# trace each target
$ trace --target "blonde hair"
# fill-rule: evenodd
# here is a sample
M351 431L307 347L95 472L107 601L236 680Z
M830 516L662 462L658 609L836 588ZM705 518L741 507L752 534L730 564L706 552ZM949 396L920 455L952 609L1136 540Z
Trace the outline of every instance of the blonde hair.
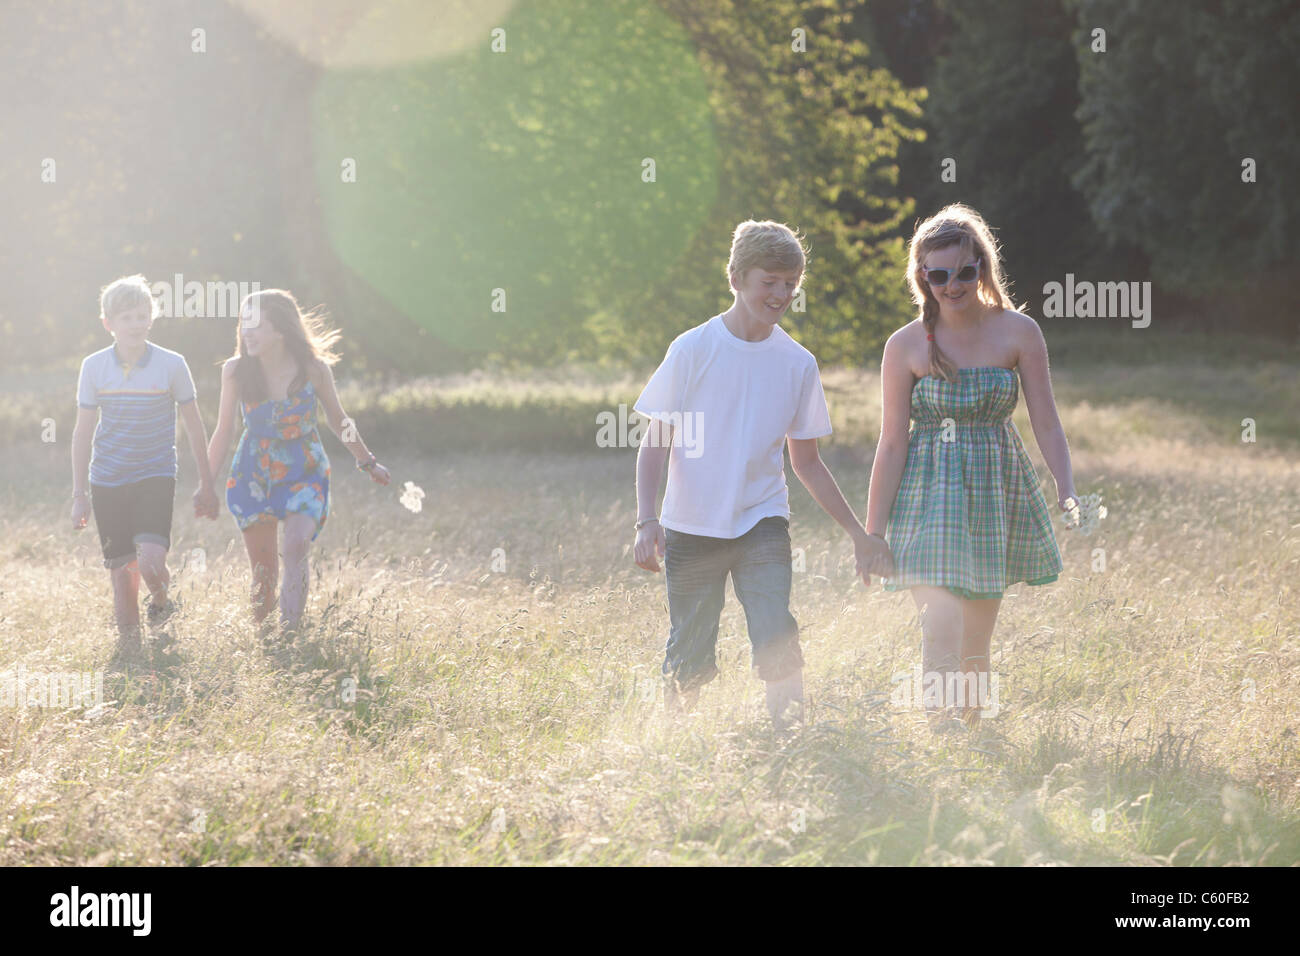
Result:
M139 305L149 305L151 320L156 319L159 313L159 306L145 277L141 273L116 279L102 289L100 296L100 319L105 320L110 316Z
M341 336L341 331L327 327L322 310L315 309L304 314L292 293L278 288L249 293L241 304L239 325L237 329L235 377L242 401L257 402L267 399L268 387L260 361L248 353L243 337L244 314L249 309L261 321L268 321L284 338L284 347L296 361L299 370L290 386L291 393L305 385L309 368L318 364L333 365L340 359L333 349Z
M908 267L908 279L913 300L917 304L926 333L932 335L939 316L939 304L924 274L924 263L931 253L956 245L960 247L964 262L967 257L979 257L979 271L975 298L987 306L1015 310L1002 269L999 248L988 225L979 213L962 203L952 203L919 224L911 240ZM929 373L950 382L957 378L957 368L939 347L936 339L929 339Z
M751 268L761 268L770 271L798 272L802 280L807 260L807 254L802 238L786 225L769 220L764 221L746 220L738 225L733 232L731 251L726 270L728 277L735 276L738 283Z

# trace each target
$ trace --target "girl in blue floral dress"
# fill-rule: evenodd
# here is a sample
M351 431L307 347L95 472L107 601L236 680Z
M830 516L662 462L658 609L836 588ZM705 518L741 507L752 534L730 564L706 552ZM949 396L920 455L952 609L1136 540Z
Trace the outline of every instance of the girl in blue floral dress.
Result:
M332 349L340 333L325 330L316 314L303 315L292 295L282 290L263 290L244 299L237 338L237 354L224 364L219 415L208 449L209 467L220 468L229 447L237 403L244 423L226 486L226 502L242 533L252 569L252 603L256 621L263 622L274 605L279 559L284 561L279 603L283 626L296 628L304 608L309 577L308 552L330 512L330 463L319 437L316 412L318 400L325 408L327 423L374 481L387 485L391 477L368 449L341 407L330 366L338 360ZM283 526L283 546L276 547L279 526Z
M236 448L231 473L226 486L227 505L242 531L259 521L275 519L284 520L289 513L301 513L312 517L315 528L312 535L313 541L328 517L330 465L316 429L316 393L308 380L300 391L284 400L269 399L259 402L242 402L240 406L245 428Z

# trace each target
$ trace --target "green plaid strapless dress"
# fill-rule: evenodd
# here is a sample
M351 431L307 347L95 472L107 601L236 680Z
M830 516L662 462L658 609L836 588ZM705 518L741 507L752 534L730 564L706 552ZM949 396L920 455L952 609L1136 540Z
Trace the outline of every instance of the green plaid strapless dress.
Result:
M1011 417L1018 400L1018 376L1014 369L990 366L960 369L955 383L929 375L915 382L911 397L911 426L906 463L885 536L895 559L895 576L884 581L885 589L893 591L920 585L941 586L966 599L998 598L1013 582L1042 585L1056 580L1063 566L1052 524L1052 517L1033 466Z

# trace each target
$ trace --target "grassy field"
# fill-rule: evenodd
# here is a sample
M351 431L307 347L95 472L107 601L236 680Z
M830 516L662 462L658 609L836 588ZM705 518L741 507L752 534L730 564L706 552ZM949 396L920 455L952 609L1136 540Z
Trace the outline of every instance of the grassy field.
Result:
M193 472L183 463L171 564L184 609L175 627L183 660L128 679L106 677L107 705L93 710L0 706L0 864L481 863L1294 864L1300 861L1296 678L1300 672L1298 364L1246 362L1058 367L1057 393L1081 492L1102 490L1111 513L1091 539L1058 532L1067 570L1055 585L1010 590L993 643L1002 712L974 734L931 736L919 711L892 706L893 675L919 664L919 632L911 599L854 581L850 543L792 479L792 542L804 555L792 602L806 645L809 722L792 740L773 738L749 667L743 617L729 587L720 641L721 677L705 689L697 713L667 724L656 675L668 629L664 582L632 565L633 452L595 447L593 410L632 399L632 377L526 383L465 379L458 394L526 395L489 427L548 435L537 407L571 415L576 439L550 450L437 449L440 433L419 412L429 401L456 406L451 385L427 386L422 398L352 393L349 404L395 479L382 490L348 467L335 467L335 511L316 545L307 644L288 657L265 654L246 615L247 570L232 519L195 523L188 502ZM68 530L68 432L52 445L15 437L0 465L0 669L54 672L104 669L112 647L111 597L93 531ZM838 433L824 453L852 504L863 513L880 393L871 371L827 370L825 380ZM397 501L405 480L425 489L424 510L413 514ZM1021 403L1016 422L1051 490ZM1239 440L1244 417L1258 421L1257 442Z

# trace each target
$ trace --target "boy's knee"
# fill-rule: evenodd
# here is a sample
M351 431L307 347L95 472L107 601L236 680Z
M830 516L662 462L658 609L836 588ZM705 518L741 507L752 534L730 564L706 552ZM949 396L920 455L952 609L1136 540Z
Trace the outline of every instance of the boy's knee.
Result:
M747 629L756 666L760 659L782 660L791 655L798 655L800 629L796 620L790 610L788 600L772 597L762 600L755 600L752 595L745 609Z
M147 572L159 570L166 567L167 548L155 542L137 542L137 561L139 568Z

